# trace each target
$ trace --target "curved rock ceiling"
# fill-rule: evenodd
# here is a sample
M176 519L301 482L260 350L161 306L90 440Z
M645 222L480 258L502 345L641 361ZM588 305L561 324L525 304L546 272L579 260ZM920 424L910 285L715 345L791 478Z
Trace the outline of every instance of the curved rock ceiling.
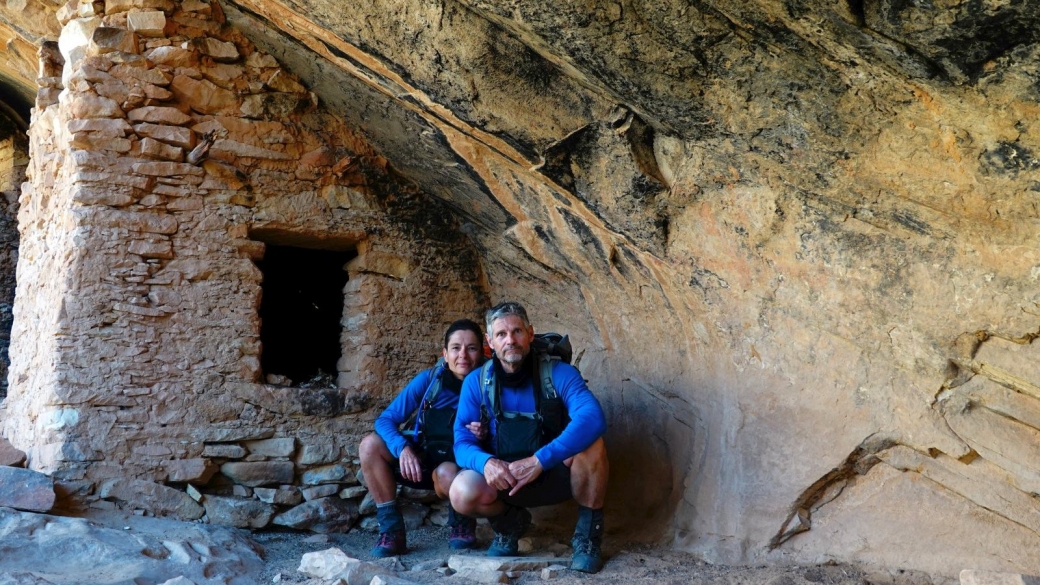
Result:
M1036 1L682 1L606 0L592 3L383 0L362 3L245 0L220 4L229 22L302 79L326 109L363 132L401 174L454 209L481 256L491 298L515 297L532 307L536 326L570 331L583 349L582 370L600 394L611 419L612 512L623 529L672 536L677 546L725 562L854 560L951 574L963 566L1037 573L1040 424L1040 375L1034 338L1040 335L1038 221L1040 190L1040 6ZM10 2L0 9L0 27L8 47L1 71L7 96L33 95L34 59L27 48L58 34L54 4Z

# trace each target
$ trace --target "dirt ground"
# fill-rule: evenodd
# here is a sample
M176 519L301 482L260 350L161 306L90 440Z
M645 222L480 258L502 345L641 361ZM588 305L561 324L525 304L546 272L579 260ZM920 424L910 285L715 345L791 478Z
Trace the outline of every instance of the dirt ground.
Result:
M776 567L725 567L706 563L689 554L672 550L665 546L619 543L605 543L606 562L600 574L588 575L566 570L550 581L559 585L576 585L580 583L644 583L686 585L951 585L953 580L916 573L898 571L890 572L868 571L846 564ZM446 544L447 528L425 527L409 533L409 553L400 557L378 560L369 556L368 550L375 543L376 535L358 530L345 534L318 535L287 532L256 532L252 538L264 548L265 569L259 577L259 583L316 583L297 571L303 554L335 547L350 556L400 570L399 577L416 582L467 585L474 582L457 576L445 577L432 568L422 568L458 553L449 549ZM552 556L554 552L566 554L567 535L535 536L539 547L528 554L534 556ZM539 572L526 572L511 581L517 585L544 583ZM483 550L478 549L464 554L484 555ZM477 533L487 538L486 528ZM569 558L563 557L560 564L566 565Z

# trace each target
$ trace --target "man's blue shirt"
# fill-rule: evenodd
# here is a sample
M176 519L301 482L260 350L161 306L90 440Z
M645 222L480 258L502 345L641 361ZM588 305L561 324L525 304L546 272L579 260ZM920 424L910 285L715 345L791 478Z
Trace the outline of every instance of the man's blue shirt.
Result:
M553 384L562 400L570 420L560 435L534 453L545 471L590 447L606 431L606 421L599 401L588 388L580 373L574 366L555 360L552 371ZM461 466L482 473L486 464L494 455L483 447L466 427L468 423L480 420L480 408L484 398L481 387L481 368L477 368L467 376L463 383L454 430L456 462ZM521 387L510 387L503 384L499 403L501 412L537 412L534 381L529 376ZM494 450L497 423L493 416L490 424L491 450Z

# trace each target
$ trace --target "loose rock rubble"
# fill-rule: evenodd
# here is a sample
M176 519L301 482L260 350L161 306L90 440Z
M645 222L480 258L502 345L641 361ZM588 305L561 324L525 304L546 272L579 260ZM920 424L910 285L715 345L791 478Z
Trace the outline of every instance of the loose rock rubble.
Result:
M0 508L0 584L104 585L114 583L139 583L151 585L305 584L310 585L443 584L509 583L531 585L549 580L558 585L575 585L592 582L618 583L726 585L955 585L955 580L906 571L871 571L848 565L765 567L726 567L708 564L689 554L646 545L609 542L604 570L594 576L568 571L569 556L554 556L541 546L527 557L488 559L481 550L456 555L446 547L446 529L425 527L411 533L409 554L389 559L372 559L366 554L375 537L362 531L316 535L299 532L262 531L258 532L114 512L93 512L86 518L70 518ZM1031 585L1033 577L968 570L962 572L960 585ZM539 544L561 544L566 535L538 535Z

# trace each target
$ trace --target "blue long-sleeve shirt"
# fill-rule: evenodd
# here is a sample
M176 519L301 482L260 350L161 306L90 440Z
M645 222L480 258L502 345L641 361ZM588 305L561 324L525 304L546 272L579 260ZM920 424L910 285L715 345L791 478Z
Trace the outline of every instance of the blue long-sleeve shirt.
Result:
M399 458L405 446L418 446L402 433L400 428L418 409L439 368L435 367L421 372L411 380L375 421L375 431L384 441L394 457ZM432 408L456 408L459 401L459 395L444 384L433 401Z
M552 375L553 385L563 402L570 420L559 436L535 452L535 456L545 471L590 447L606 431L606 421L599 401L588 388L578 370L569 364L558 361L553 363ZM454 446L456 461L460 466L482 473L487 462L494 454L486 450L465 425L480 420L480 409L483 399L481 385L481 368L477 368L466 377L463 383L454 430L455 441ZM536 412L536 406L534 381L529 376L522 387L502 386L499 404L502 412ZM489 429L491 440L488 448L494 449L497 426L493 414Z

